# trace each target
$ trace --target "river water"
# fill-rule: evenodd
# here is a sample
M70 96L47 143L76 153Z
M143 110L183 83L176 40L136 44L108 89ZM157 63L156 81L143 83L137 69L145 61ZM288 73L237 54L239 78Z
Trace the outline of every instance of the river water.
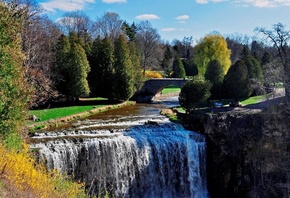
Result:
M72 176L75 180L85 182L87 191L90 196L98 196L102 197L105 193L109 193L112 197L121 198L125 197L142 198L204 198L208 197L206 185L205 158L206 160L206 145L204 136L191 131L185 130L181 125L170 122L167 118L159 114L161 109L177 105L177 97L169 100L157 101L151 104L138 104L97 114L83 120L78 120L65 128L55 129L52 131L46 131L36 134L32 139L31 149L36 149L38 152L39 160L44 162L49 169L55 169Z

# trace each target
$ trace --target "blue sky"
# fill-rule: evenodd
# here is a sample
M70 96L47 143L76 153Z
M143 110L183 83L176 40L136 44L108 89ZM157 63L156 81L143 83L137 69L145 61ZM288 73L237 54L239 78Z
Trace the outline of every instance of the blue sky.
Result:
M104 15L107 12L114 12L118 14L122 20L126 21L130 24L134 22L138 23L142 20L149 20L153 27L156 28L162 39L170 42L175 39L181 40L185 37L193 36L193 40L197 40L214 31L217 31L224 35L232 34L236 33L254 36L253 30L257 27L265 27L269 29L276 23L280 22L286 25L286 29L290 29L290 0L37 0L46 11L47 15L54 21L63 16L64 12L77 11L83 11L93 20Z

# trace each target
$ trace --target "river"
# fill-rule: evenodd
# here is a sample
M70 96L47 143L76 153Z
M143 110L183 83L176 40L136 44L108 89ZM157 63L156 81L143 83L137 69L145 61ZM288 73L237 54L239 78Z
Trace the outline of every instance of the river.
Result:
M159 114L160 109L178 105L177 98L173 98L161 101L156 101L151 104L137 104L132 106L128 106L100 113L85 119L76 121L66 127L37 133L32 139L31 149L37 150L39 160L44 162L49 169L55 169L72 176L75 180L85 182L87 191L90 196L98 196L102 197L105 193L109 193L111 197L121 198L125 197L142 198L207 198L208 194L206 186L206 148L205 137L197 133L190 131L184 129L181 125L170 122L167 118Z

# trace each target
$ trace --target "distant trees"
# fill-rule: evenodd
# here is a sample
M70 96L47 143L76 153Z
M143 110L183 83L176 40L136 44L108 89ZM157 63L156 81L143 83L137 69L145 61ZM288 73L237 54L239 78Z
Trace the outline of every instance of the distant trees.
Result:
M289 76L290 70L290 52L288 43L290 39L290 31L286 30L284 25L280 23L278 23L273 25L272 30L268 30L264 28L256 28L255 31L264 35L265 39L269 41L273 44L277 51L280 61L283 66L284 74L284 82L286 98L286 109L288 116L290 113L290 74Z
M193 78L193 80L187 82L181 89L181 91L179 95L179 102L180 104L188 113L195 110L196 106L197 103L205 101L210 97L211 83L203 78L198 76L197 76Z
M218 60L220 63L223 69L223 73L226 74L231 65L230 55L231 53L227 46L227 43L223 36L219 35L207 35L207 36L200 40L198 44L194 47L194 55L195 53L194 61L198 69L198 74L202 76L205 74L208 64L211 60Z

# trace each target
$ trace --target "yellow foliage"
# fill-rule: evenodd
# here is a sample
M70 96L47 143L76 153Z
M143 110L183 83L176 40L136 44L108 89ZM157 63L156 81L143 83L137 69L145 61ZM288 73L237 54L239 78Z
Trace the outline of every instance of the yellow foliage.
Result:
M146 78L150 78L148 79L153 78L163 78L162 74L160 72L156 71L146 71L145 74Z
M0 170L1 178L8 180L12 184L18 189L23 192L31 192L32 197L49 198L59 198L74 197L76 198L81 197L85 197L84 188L84 184L78 184L70 180L66 180L63 175L62 175L56 171L48 172L44 166L36 163L34 158L30 157L28 153L28 145L24 143L24 148L21 152L11 151L7 151L4 146L0 144Z

